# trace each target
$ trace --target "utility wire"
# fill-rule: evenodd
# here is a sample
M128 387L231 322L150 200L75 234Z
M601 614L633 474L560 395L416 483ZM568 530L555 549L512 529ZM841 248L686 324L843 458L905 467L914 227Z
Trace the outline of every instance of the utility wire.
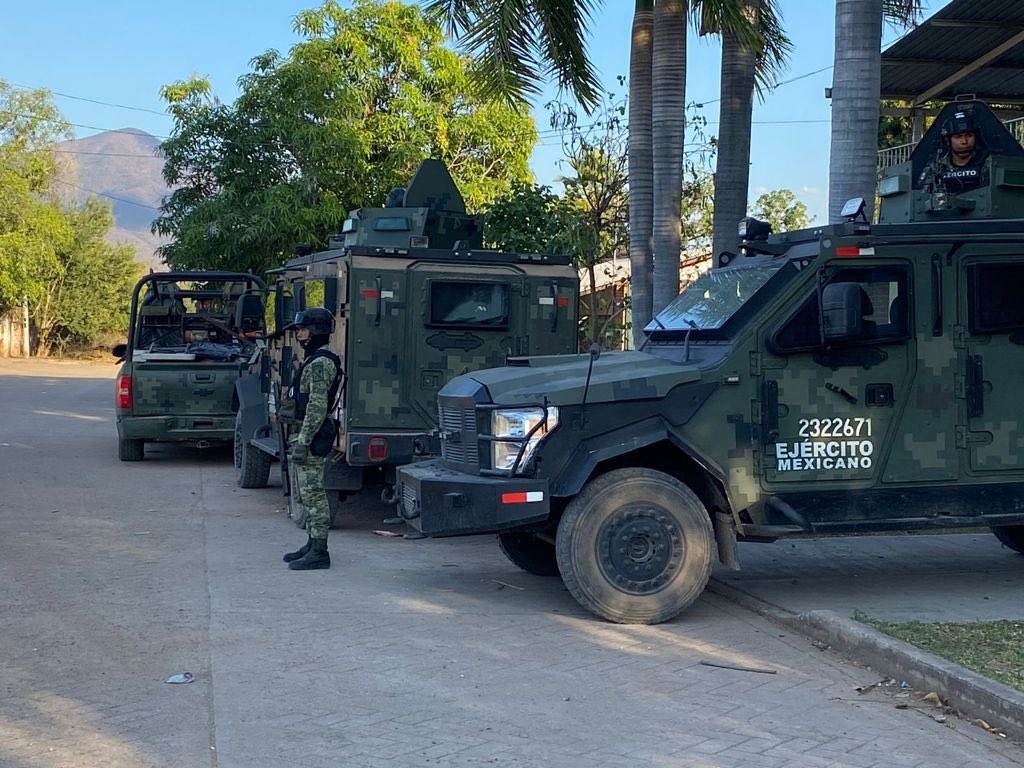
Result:
M58 179L53 179L55 183L97 196L107 198L115 201L140 207L159 212L160 208L141 203L106 193L99 192L89 189Z
M165 111L160 111L148 108L131 106L84 97L76 96L48 89L49 88L33 88L12 83L9 83L12 87L26 91L44 90L56 96L105 106L109 106L122 109L149 113L166 117L170 117Z

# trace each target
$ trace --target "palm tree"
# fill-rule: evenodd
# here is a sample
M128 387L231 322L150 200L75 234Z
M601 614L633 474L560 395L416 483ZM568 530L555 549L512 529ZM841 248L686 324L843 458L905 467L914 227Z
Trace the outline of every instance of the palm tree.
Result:
M636 268L646 258L652 241L655 256L653 302L649 307L643 294L633 297L634 339L655 309L659 310L678 294L678 259L680 252L680 217L685 116L686 34L687 10L697 19L702 12L719 21L721 28L734 31L749 46L757 46L757 31L740 9L746 0L636 0L634 31L647 29L646 14L651 13L651 35L634 37L644 45L651 40L651 74L649 82L640 71L643 54L631 62L630 100L651 103L652 186L646 187L645 130L643 121L635 141L631 134L629 151L640 155L630 163L630 198L653 199L653 239L641 228L646 210L640 210L637 231L631 231L631 266L644 276L651 270ZM587 25L599 0L462 0L424 0L428 12L440 19L480 62L481 83L485 92L517 100L539 91L539 83L545 75L552 75L584 105L595 105L599 87L586 53ZM656 255L667 254L659 262ZM631 121L636 114L631 106Z
M775 81L792 46L781 25L781 20L774 0L745 0L740 11L758 30L757 44L752 46L732 29L715 26L713 19L702 19L702 32L722 32L720 110L713 218L713 255L735 248L737 239L737 222L746 215L748 198L752 108L755 91L760 95Z
M831 148L829 174L829 215L832 222L842 220L838 213L849 198L862 197L867 201L866 215L872 216L876 181L881 72L880 51L883 17L905 25L912 23L920 14L920 0L836 0L835 62L833 71Z
M630 291L633 343L636 348L642 343L643 329L652 319L653 291L653 171L652 106L653 0L636 0L631 36L628 113L629 124L628 143Z
M687 10L685 0L657 0L654 6L653 21L652 93L653 175L654 208L653 231L654 266L653 275L653 312L657 313L679 294L679 258L681 250L681 199L685 118L685 103Z

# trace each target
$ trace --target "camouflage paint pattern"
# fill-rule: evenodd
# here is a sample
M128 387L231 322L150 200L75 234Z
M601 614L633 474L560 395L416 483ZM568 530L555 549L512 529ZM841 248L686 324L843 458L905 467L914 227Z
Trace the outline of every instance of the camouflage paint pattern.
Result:
M232 414L232 400L235 382L239 377L242 365L238 362L224 363L210 361L155 362L137 362L131 365L133 392L133 416L187 415L202 416L221 414Z
M309 455L305 460L292 462L299 499L306 513L305 527L311 539L327 539L330 526L330 513L324 483L324 469L327 458Z

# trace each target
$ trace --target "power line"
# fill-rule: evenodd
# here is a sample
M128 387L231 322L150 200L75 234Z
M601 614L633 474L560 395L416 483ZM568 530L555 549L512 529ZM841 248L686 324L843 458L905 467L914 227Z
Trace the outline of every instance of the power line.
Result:
M84 97L76 96L56 91L46 88L33 88L26 86L10 83L11 86L18 89L27 91L44 90L54 95L69 99L128 110L151 113L165 117L170 117L165 111L159 111L147 108L131 106Z
M160 212L160 208L141 203L106 193L99 192L89 189L58 179L54 179L53 181L64 186L68 187L97 196L107 198L115 201L140 207L155 211Z
M58 153L78 155L86 155L110 157L120 157L133 158L154 159L163 161L166 159L156 154L147 155L143 154L115 153L86 151L82 150L60 149L54 149L53 152Z

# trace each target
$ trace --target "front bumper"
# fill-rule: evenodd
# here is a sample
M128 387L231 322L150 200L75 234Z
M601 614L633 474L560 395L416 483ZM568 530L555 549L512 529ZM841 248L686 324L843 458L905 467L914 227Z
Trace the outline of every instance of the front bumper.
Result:
M148 441L172 442L205 440L231 442L234 438L235 414L220 416L156 416L136 417L119 415L116 420L119 439L140 439Z
M413 527L425 534L439 537L504 531L524 525L546 521L550 515L550 499L547 480L539 479L485 477L459 472L444 466L443 460L435 459L416 463L400 468L398 482L399 514Z

